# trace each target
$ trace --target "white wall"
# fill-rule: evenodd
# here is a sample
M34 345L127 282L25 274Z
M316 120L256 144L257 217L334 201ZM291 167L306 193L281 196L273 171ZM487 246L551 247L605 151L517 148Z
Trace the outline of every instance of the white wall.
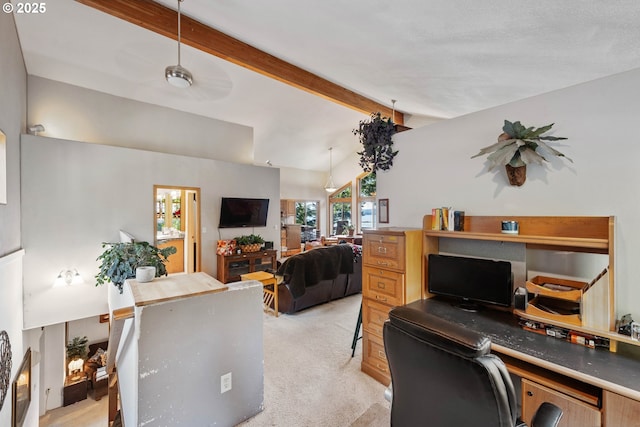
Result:
M100 316L92 316L87 318L75 320L68 323L68 339L71 340L75 337L81 337L86 336L88 340L88 344L91 344L106 341L109 336L109 322L100 323ZM93 356L89 353L89 357Z
M41 123L46 129L40 136L104 144L241 163L253 164L253 129L249 127L196 115L103 93L30 75L28 81L29 123Z
M102 251L101 242L118 241L118 230L125 229L141 240L153 241L155 230L153 184L201 188L202 270L216 277L216 241L220 238L228 239L249 231L240 229L217 230L221 196L253 197L270 198L268 227L251 230L279 244L279 169L253 166L110 146L22 135L22 191L23 205L22 225L24 246L29 249L25 255L24 293L24 327L30 328L94 316L108 312L106 287L94 287L99 263L95 260ZM85 281L84 285L53 289L52 282L60 271L66 268L77 268Z
M640 273L640 246L637 241L640 231L640 177L637 173L640 145L635 127L640 111L640 100L637 89L640 85L640 68L628 72L527 99L398 134L394 138L399 153L391 170L378 174L378 198L389 198L391 225L421 227L423 218L433 207L452 206L471 215L563 215L616 216L616 234L615 238L617 315L632 313L635 319L640 319L640 287L636 286ZM493 172L488 172L483 158L470 159L482 148L495 142L505 119L537 127L555 122L553 134L569 138L556 147L574 160L573 164L553 156L546 168L534 165L527 168L527 180L522 187L509 186L503 169Z
M10 340L12 352L12 370L10 380L14 379L27 348L32 347L32 396L38 396L39 378L39 359L36 346L27 334L22 331L23 317L21 308L23 299L22 290L23 256L20 226L20 135L26 127L27 96L26 71L12 14L1 13L0 18L0 91L2 98L0 105L0 129L6 134L6 171L0 171L6 174L7 204L0 204L0 331L6 331ZM12 395L10 390L0 411L0 426L9 426L11 422ZM25 427L38 426L38 398L33 398L24 422Z

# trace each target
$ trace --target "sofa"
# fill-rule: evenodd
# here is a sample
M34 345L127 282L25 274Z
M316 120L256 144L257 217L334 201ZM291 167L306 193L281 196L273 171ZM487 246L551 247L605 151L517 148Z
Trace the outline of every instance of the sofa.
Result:
M280 266L275 274L278 281L278 308L281 313L291 314L307 308L361 292L362 288L362 272L361 245L340 244L335 246L320 247L307 252L300 253L286 259Z

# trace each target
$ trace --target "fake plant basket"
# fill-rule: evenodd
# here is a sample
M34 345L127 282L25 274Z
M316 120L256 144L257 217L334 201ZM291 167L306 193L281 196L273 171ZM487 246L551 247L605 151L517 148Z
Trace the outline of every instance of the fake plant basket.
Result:
M240 245L240 248L242 252L250 252L248 253L254 252L258 252L260 249L262 245L258 243L254 243L256 244L242 245Z

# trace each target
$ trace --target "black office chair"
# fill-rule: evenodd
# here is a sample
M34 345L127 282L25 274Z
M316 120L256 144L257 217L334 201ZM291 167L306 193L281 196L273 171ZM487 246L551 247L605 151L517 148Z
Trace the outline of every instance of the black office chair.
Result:
M508 372L500 358L490 353L491 339L423 311L401 306L391 310L388 321L384 325L384 344L392 379L392 389L391 425L395 427L423 426L436 427L465 426L494 427L527 427L521 420L518 407L519 400ZM562 415L562 410L549 403L542 403L531 423L532 427L556 427Z

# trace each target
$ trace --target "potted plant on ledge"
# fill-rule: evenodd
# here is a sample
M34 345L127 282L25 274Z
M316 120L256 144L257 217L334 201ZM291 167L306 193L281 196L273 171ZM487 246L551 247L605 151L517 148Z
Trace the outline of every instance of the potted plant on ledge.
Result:
M504 165L511 185L521 186L526 181L526 164L535 163L541 164L547 160L538 149L560 157L564 157L571 162L572 160L543 141L555 141L568 139L563 137L543 136L541 135L550 130L554 124L541 127L537 129L533 127L526 128L519 121L511 122L505 120L502 133L498 138L498 142L487 147L482 148L479 153L470 158L474 158L491 152L486 159L490 162L489 171L493 170L496 166Z
M160 249L146 242L127 242L125 243L103 243L102 247L107 249L96 259L101 262L99 273L95 276L97 281L96 286L101 285L107 282L112 282L119 290L122 293L125 280L136 277L136 272L139 267L152 267L155 271L151 274L147 273L150 279L167 275L166 264L168 256L177 252L176 248L172 246L166 248Z

